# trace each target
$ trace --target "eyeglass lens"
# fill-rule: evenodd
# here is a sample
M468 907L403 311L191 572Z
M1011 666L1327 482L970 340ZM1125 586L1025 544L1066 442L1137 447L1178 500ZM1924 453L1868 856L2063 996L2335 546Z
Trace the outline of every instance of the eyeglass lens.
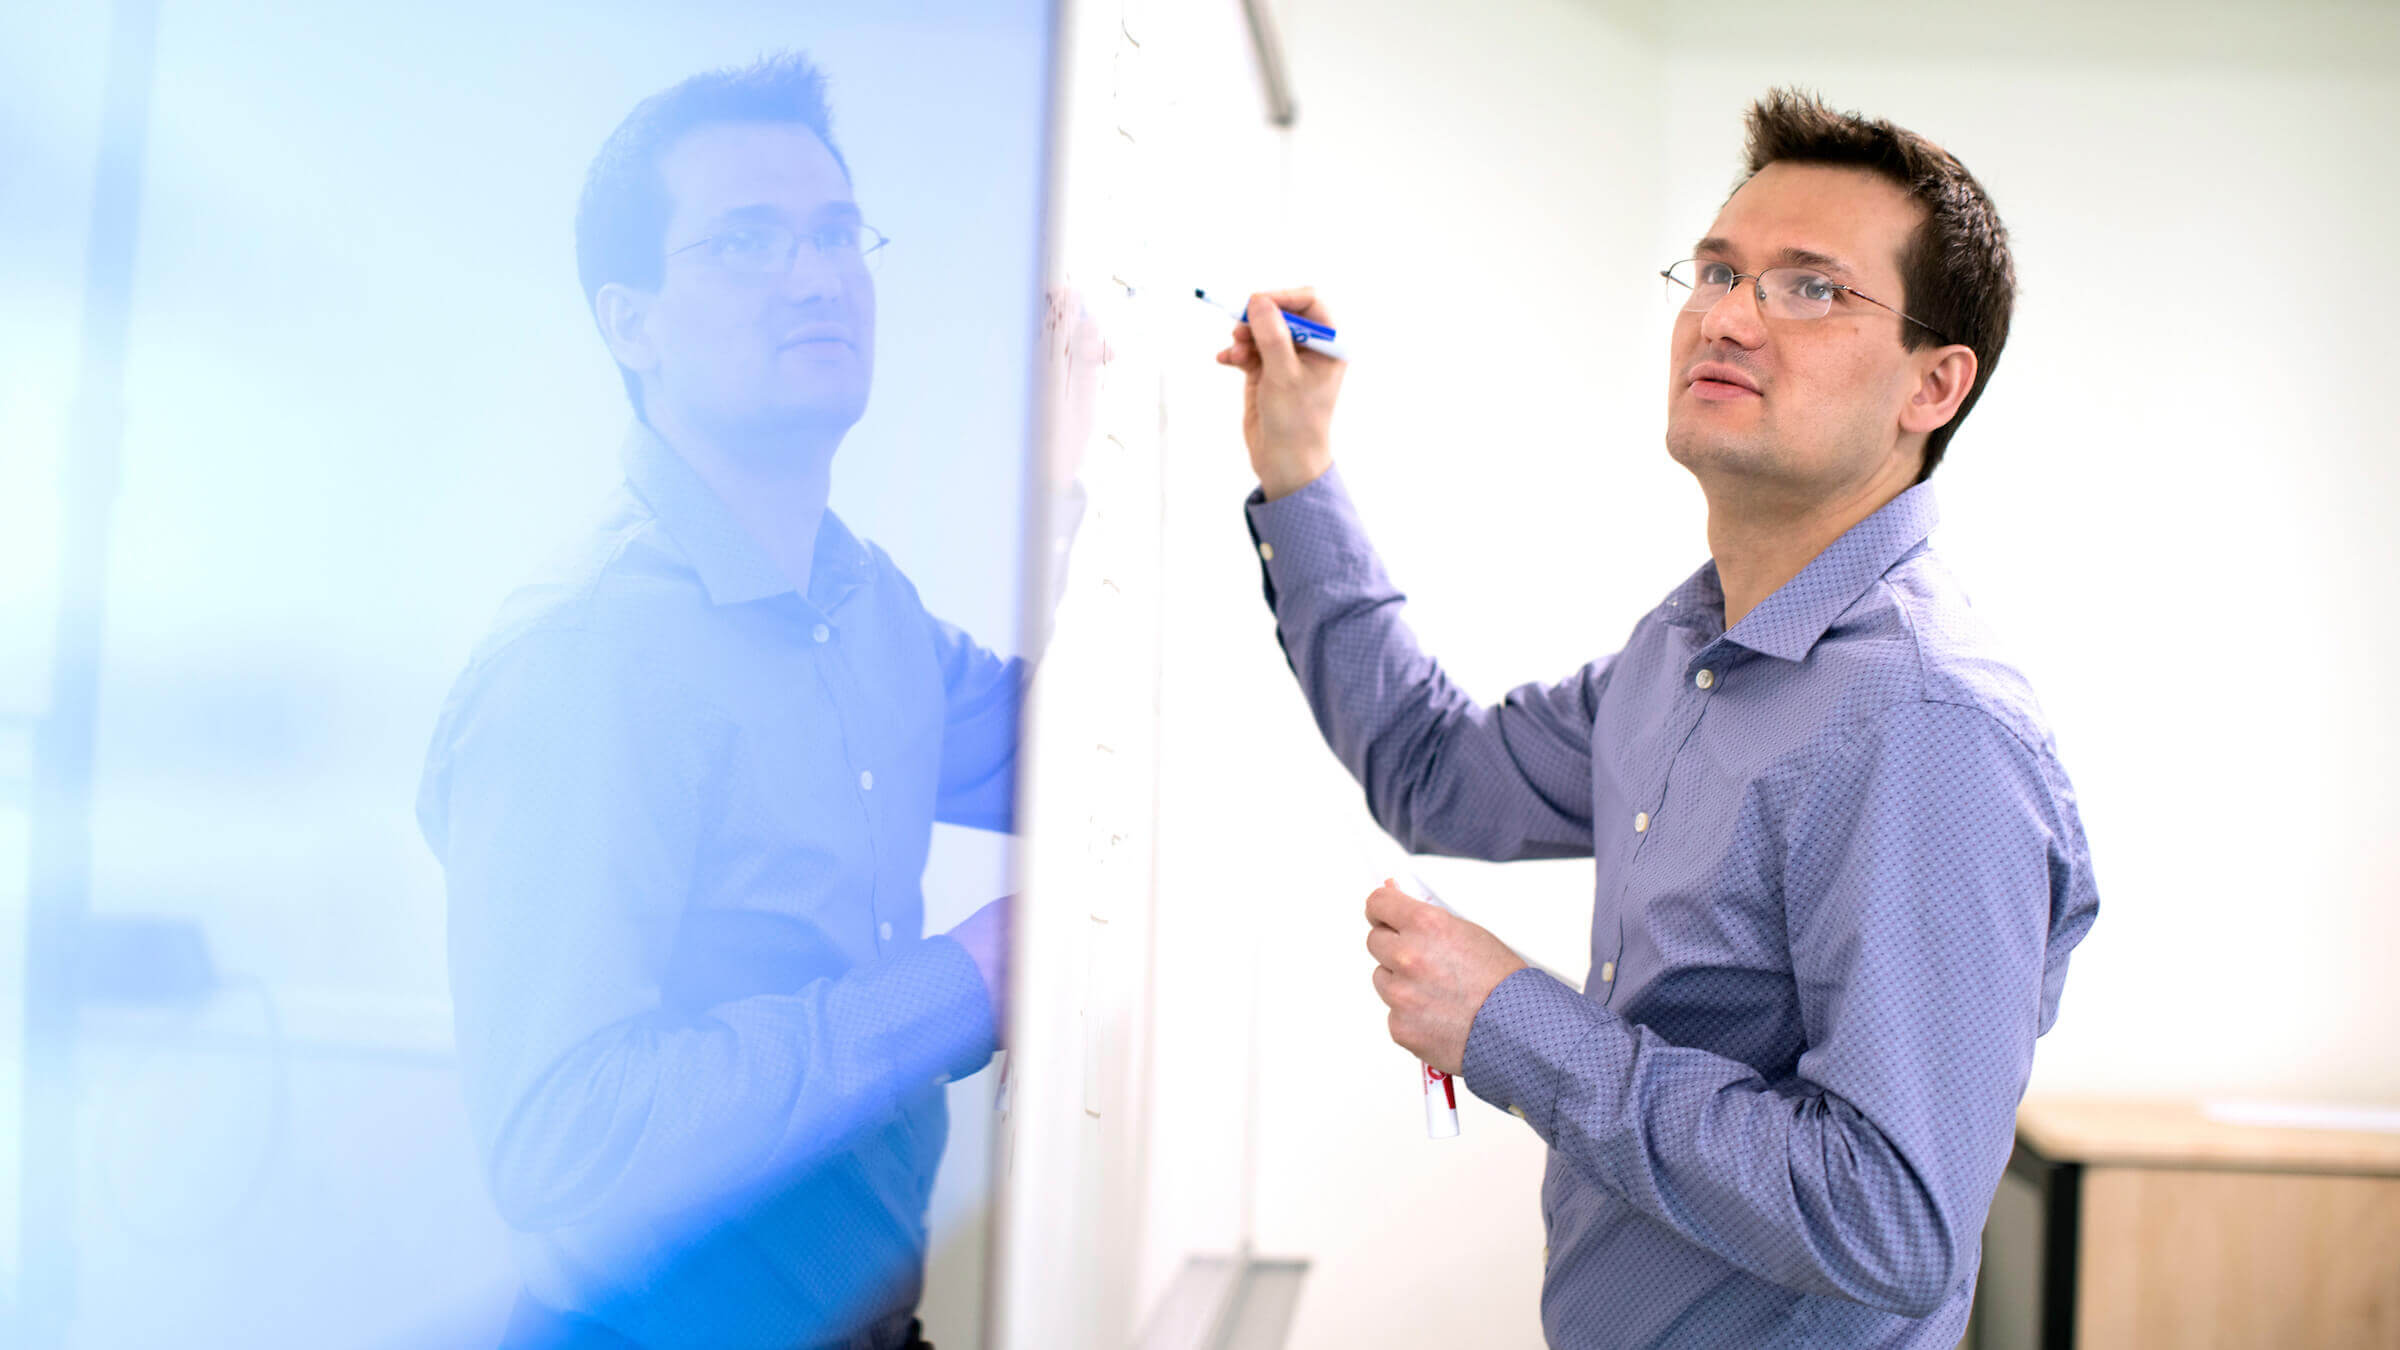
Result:
M1773 267L1754 277L1742 277L1763 291L1762 310L1768 317L1794 319L1819 318L1829 312L1839 287L1823 274L1803 268ZM1683 311L1706 312L1728 293L1737 274L1729 264L1706 260L1685 260L1668 269L1666 288L1670 303Z

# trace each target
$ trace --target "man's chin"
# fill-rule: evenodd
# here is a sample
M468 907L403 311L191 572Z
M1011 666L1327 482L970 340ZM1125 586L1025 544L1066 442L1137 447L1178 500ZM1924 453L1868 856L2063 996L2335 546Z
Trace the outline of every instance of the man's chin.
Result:
M763 409L759 420L766 426L791 431L846 431L863 416L867 402L865 392L844 390L798 394L778 401Z
M1665 441L1670 457L1702 481L1782 480L1791 476L1797 467L1791 450L1762 432L1738 434L1671 426Z
M1756 437L1734 435L1718 430L1675 425L1671 422L1665 438L1669 455L1677 462L1695 471L1705 468L1731 469L1766 459L1765 450Z

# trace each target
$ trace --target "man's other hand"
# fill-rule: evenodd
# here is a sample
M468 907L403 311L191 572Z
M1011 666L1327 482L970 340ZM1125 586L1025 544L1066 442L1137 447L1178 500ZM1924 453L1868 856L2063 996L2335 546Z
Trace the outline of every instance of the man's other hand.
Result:
M1009 1000L1008 995L1009 956L1011 947L1014 897L1004 897L987 903L950 930L948 935L967 951L982 978L993 1011L995 1036L1002 1047L1007 1045Z
M1387 1022L1392 1039L1433 1068L1451 1073L1460 1072L1469 1031L1482 1004L1499 982L1528 964L1487 930L1438 907L1409 897L1389 879L1367 899L1366 916L1371 926L1366 945L1378 964L1371 977L1377 994L1391 1010Z
M1243 430L1251 462L1267 499L1273 500L1299 490L1320 477L1331 466L1330 421L1347 362L1295 347L1283 311L1332 327L1332 316L1310 288L1250 295L1244 311L1251 321L1234 326L1231 344L1215 356L1219 363L1240 368L1245 374Z
M1045 458L1049 484L1055 490L1073 480L1079 473L1093 429L1096 403L1104 368L1114 359L1114 351L1076 289L1062 286L1049 289L1043 333L1043 358L1052 407Z

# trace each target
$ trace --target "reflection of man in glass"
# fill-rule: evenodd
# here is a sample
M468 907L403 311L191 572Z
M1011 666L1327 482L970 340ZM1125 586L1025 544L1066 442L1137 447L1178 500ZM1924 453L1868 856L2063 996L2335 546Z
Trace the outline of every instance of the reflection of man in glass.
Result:
M452 987L469 1105L499 1209L516 1230L529 1288L510 1331L511 1345L776 1347L921 1345L910 1314L921 1288L927 1202L947 1131L942 1084L989 1061L1001 1020L1007 908L996 900L947 934L923 937L920 880L934 821L1009 829L1022 662L1004 662L926 611L893 562L827 511L830 460L867 402L873 355L875 232L861 223L814 69L788 56L692 78L638 105L592 163L576 222L581 281L639 416L623 448L626 481L606 519L548 578L515 593L448 700L428 761L419 817L448 874Z

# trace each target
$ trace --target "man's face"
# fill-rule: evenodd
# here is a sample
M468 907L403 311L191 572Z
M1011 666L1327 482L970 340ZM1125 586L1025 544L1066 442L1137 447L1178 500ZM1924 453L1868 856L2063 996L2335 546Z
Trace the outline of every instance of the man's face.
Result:
M1901 434L1898 423L1934 350L1904 351L1899 315L1839 291L1821 319L1776 318L1762 314L1752 277L1769 268L1825 258L1810 269L1898 309L1906 309L1898 261L1923 212L1900 187L1861 169L1776 161L1749 179L1724 206L1695 254L1746 275L1708 311L1676 314L1671 342L1668 447L1672 457L1704 479L1745 480L1771 490L1816 495L1884 472Z
M866 265L853 253L821 252L807 242L818 230L858 219L849 183L827 146L806 127L772 122L704 126L686 135L663 156L659 167L673 207L665 233L667 265L644 325L657 365L648 374L649 399L671 399L683 415L725 431L753 436L808 429L846 431L864 412L872 372L874 291ZM737 233L733 245L687 245L761 226L786 228L803 240L788 272L743 270L740 242L759 236Z

